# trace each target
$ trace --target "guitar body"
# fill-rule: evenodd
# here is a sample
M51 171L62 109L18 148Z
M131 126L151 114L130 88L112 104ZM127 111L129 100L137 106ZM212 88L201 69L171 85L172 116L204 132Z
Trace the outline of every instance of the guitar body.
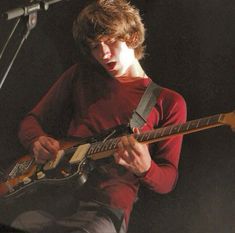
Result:
M36 191L41 190L47 186L51 186L55 189L57 187L66 187L74 185L74 181L78 186L85 183L87 179L88 172L91 168L89 165L88 161L85 157L81 162L74 164L70 164L69 161L77 147L79 147L81 143L77 141L61 141L60 143L62 150L67 155L62 157L56 167L49 169L45 169L47 164L43 165L37 164L31 155L26 155L17 160L13 166L9 170L5 179L3 177L0 186L0 202L13 201L19 197L23 195L32 193Z
M1 197L8 194L7 193L11 192L9 191L14 189L14 187L18 186L25 177L29 177L33 175L36 171L36 164L31 161L33 161L31 156L30 155L26 155L17 160L16 162L9 171L10 173L15 166L18 166L15 164L29 164L29 166L24 170L18 176L10 177L6 180L1 183L0 184L0 197Z
M68 187L79 187L85 183L89 174L94 168L93 158L89 157L87 151L92 149L92 145L100 148L99 144L103 145L103 141L110 137L114 138L125 134L129 134L131 131L129 127L125 125L119 125L121 126L105 130L100 134L84 138L73 138L62 140L60 140L60 145L61 149L58 153L55 160L42 165L36 164L33 157L30 155L26 155L20 158L9 170L5 176L0 182L0 202L11 201L23 195L36 191L41 190L46 186L54 188L59 187L63 187L64 191ZM114 150L98 153L98 159L107 157L112 155ZM106 149L105 143L104 145Z

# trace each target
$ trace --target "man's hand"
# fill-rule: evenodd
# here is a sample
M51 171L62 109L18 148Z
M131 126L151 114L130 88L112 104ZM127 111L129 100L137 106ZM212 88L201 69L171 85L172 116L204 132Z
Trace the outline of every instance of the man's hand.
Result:
M139 176L143 175L144 173L148 171L151 165L151 157L148 148L148 146L140 143L133 137L135 136L123 136L118 144L118 148L115 154L114 155L116 163L121 165L123 166L136 175ZM133 130L139 133L140 132L136 129Z
M35 157L35 161L40 164L44 164L45 163L49 160L51 160L55 159L57 153L60 148L59 142L56 140L50 137L46 136L40 136L37 141L36 140L33 144L33 148L32 149Z

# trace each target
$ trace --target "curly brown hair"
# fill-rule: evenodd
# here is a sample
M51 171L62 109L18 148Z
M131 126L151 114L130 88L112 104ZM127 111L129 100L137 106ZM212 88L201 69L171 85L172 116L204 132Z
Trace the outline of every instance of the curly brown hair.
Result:
M73 35L78 48L80 52L84 55L90 55L89 43L97 41L104 36L108 36L112 38L118 39L126 42L128 46L134 49L136 58L141 59L144 55L144 50L145 28L137 8L124 0L97 0L84 8L75 20L73 24Z

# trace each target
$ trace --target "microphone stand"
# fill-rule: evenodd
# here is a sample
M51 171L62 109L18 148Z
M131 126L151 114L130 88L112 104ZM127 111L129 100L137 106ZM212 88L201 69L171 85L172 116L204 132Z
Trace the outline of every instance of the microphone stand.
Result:
M9 64L5 73L1 80L0 85L0 89L1 89L4 83L11 68L20 50L21 49L24 42L27 38L30 33L31 30L36 26L37 20L37 13L35 12L33 13L31 13L28 17L27 25L26 30L22 38L20 43L17 48L14 54L12 60L11 58L10 64ZM6 47L16 28L20 20L19 18L15 26L14 27L12 32L5 45L3 49L5 50L1 53L1 57L2 56L4 51L5 51Z
M10 40L14 33L19 23L21 18L20 18L16 21L15 25L14 25L12 30L9 36L9 37L6 42L0 54L0 61L4 53L6 48L7 48L7 46L10 41Z
M40 10L48 10L50 5L51 5L64 0L46 0L34 3L30 5L24 7L20 7L10 10L6 12L2 15L6 20L10 20L15 18L19 18L18 19L13 28L4 46L3 47L2 51L0 51L0 61L6 49L8 44L12 37L21 19L21 18L18 17L27 17L26 28L26 29L25 33L24 33L20 43L16 49L15 53L14 53L9 65L8 66L6 71L1 79L0 85L0 89L1 89L13 64L19 52L22 47L25 40L26 40L30 33L32 29L36 26L37 22L37 12Z

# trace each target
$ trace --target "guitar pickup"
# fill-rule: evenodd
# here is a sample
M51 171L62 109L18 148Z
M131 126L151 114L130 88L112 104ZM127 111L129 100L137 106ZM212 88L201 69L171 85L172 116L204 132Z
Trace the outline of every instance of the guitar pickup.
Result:
M48 161L44 166L43 169L46 170L50 170L56 168L59 163L63 157L64 155L64 150L59 150L57 154L55 159L53 160Z
M74 154L71 158L69 162L71 164L77 164L82 161L82 160L85 156L87 152L90 147L91 144L88 143L83 145L78 146L78 147Z

